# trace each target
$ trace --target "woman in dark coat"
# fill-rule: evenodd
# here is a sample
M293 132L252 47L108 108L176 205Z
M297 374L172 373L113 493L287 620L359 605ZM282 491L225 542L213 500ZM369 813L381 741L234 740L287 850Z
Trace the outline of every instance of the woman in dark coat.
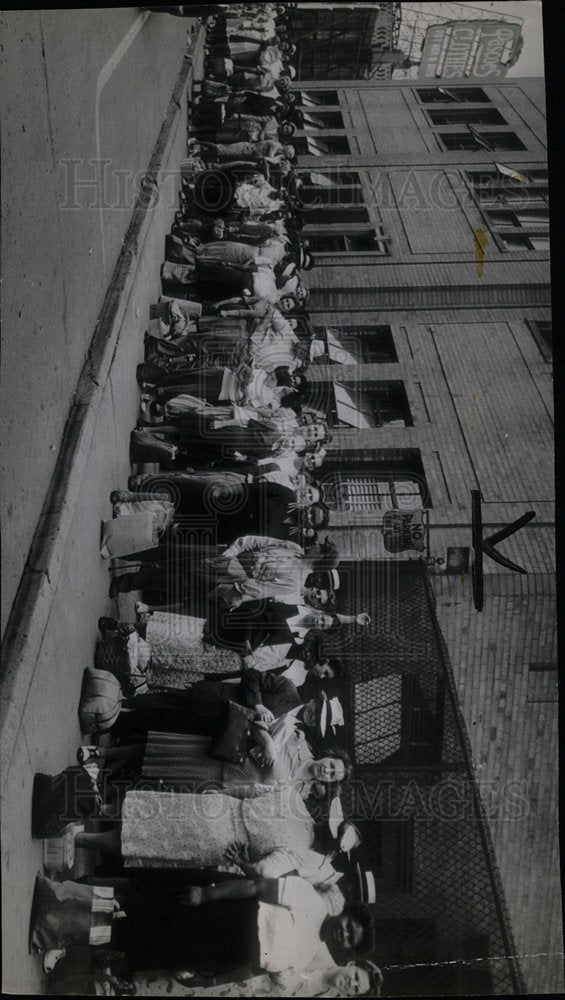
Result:
M275 422L265 418L258 420L250 420L246 427L218 420L216 415L203 412L188 412L179 414L177 423L170 425L161 425L155 429L178 444L182 455L200 462L205 455L208 462L237 457L236 452L250 459L269 457L282 440L282 432Z

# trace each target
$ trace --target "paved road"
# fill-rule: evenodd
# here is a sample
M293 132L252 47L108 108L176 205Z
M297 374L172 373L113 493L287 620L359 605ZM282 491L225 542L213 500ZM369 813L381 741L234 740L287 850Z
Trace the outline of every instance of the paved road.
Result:
M10 609L54 466L64 424L107 287L130 217L135 177L147 167L177 75L192 20L144 12L139 8L2 12L0 19L3 107L2 226L2 446L1 450L3 555L2 632Z
M99 146L114 168L135 172L147 167L181 63L189 22L158 14L139 20L140 9L35 12L2 16L4 75L9 74L5 117L4 232L3 344L3 466L11 471L4 485L4 547L9 607L55 460L69 404L131 213L127 208L89 209L85 189L78 195L81 208L63 210L64 186L63 157L93 157L96 150L96 83L105 65L113 70L100 94ZM126 486L129 467L128 440L140 406L134 367L143 357L143 333L149 305L160 292L159 269L176 193L171 186L171 206L163 196L155 209L104 393L100 419L90 451L46 625L38 642L40 649L18 731L3 750L2 787L2 867L3 989L5 993L34 995L46 991L39 958L27 955L29 916L35 873L42 868L42 842L30 838L32 778L37 771L53 774L73 763L80 740L77 711L83 669L93 661L99 615L116 613L116 604L108 599L108 565L100 556L100 520L111 516L108 492ZM183 105L173 134L170 167L176 166L186 149L185 110Z

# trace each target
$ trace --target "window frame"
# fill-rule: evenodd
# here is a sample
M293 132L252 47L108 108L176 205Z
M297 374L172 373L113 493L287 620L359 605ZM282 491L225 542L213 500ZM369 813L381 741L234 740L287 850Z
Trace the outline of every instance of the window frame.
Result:
M310 156L318 158L328 156L350 156L352 152L348 134L345 132L342 134L331 134L320 136L314 136L310 133L293 137L292 143L295 149L297 156ZM314 143L326 144L329 148L315 152L308 148L310 144ZM340 149L332 149L331 144L335 141L339 144L347 148Z
M361 409L370 412L375 422L374 429L385 429L390 426L407 428L414 425L404 381L400 379L383 380L369 379L356 380L345 377L338 377L334 379L320 379L312 383L311 388L317 393L321 388L327 395L325 406L328 425L337 430L357 431L363 428L340 421L338 401L336 397L336 386L341 387L354 398L358 393L362 405ZM397 409L401 415L386 419L387 411ZM396 422L403 419L403 426Z
M324 255L340 255L345 254L350 255L369 254L377 256L390 256L390 238L385 233L381 226L372 226L360 231L359 233L335 230L329 227L323 230L318 226L315 231L311 231L305 226L303 236L309 240L312 252L317 257ZM352 241L356 235L369 235L374 234L373 241L375 245L370 248L358 249L350 249L347 245L347 240ZM322 249L316 246L316 238L325 238L341 237L344 243L342 247L337 246L330 249Z
M476 87L472 86L466 87L448 87L443 88L439 87L414 87L413 90L416 94L420 103L426 106L433 104L442 104L451 105L459 103L466 104L470 103L483 104L492 104L491 100L481 87ZM442 89L448 93L444 94L440 94L440 98L437 100L426 101L422 96L423 91L431 91L440 92ZM472 90L475 94L479 92L483 95L478 98L475 96L467 100L460 95L465 94L469 94ZM449 93L454 93L460 100L455 100L449 97Z
M357 728L361 721L363 715L375 714L376 706L363 710L358 707L357 692L362 686L378 680L378 676L355 681L353 685L351 703L355 707L353 741L356 769L403 770L411 764L417 763L432 766L441 763L443 747L444 678L435 674L434 679L436 685L433 710L426 706L427 698L419 678L414 673L399 672L381 675L384 681L387 677L400 677L400 698L394 698L388 705L399 702L400 716L400 747L380 761L360 760L360 750L381 739L383 730L379 729L374 738L358 740ZM426 739L421 738L422 733L421 724L424 714L429 716L429 732Z
M344 121L342 109L321 107L315 111L301 107L302 114L306 116L311 115L311 116L322 115L322 120L321 124L315 124L307 123L303 121L300 126L299 133L314 131L314 135L317 130L331 130L344 131L346 127ZM332 121L330 116L334 116ZM329 120L324 121L325 117Z
M471 126L467 126L467 131L459 131L455 129L448 132L434 131L444 151L453 152L481 152L485 149L489 152L510 152L527 151L527 147L512 129L502 132L495 130L480 133ZM474 141L475 145L465 145L458 146L449 144L451 139L466 138ZM514 139L516 144L510 145L495 145L491 143L500 138Z
M496 126L509 127L507 121L498 109L493 107L467 107L461 108L454 104L449 104L445 109L435 108L425 109L431 127L443 127L451 125L458 127L468 124L475 125ZM445 116L445 121L434 120L434 116L441 116ZM482 114L495 120L480 120Z
M352 327L343 326L335 327L326 325L313 325L312 329L316 339L326 340L328 330L335 331L343 340L343 348L350 353L355 353L351 349L353 340L360 349L361 356L356 364L398 364L398 356L391 326L385 324L363 325ZM340 363L327 355L314 360L321 364L337 365ZM378 345L371 346L371 341L381 338L384 343L379 352Z
M545 361L549 363L553 362L552 324L552 320L533 320L527 319L526 322L541 354ZM549 339L547 336L539 327L549 327Z
M302 102L302 98L304 94L310 95L313 94L317 95L320 94L335 94L336 100L331 102L325 100L315 104L314 106L324 108L340 109L341 105L339 99L339 94L338 90L333 88L316 90L310 90L303 88L298 88L292 92L298 95L296 103L296 107L311 107L311 105L304 105Z

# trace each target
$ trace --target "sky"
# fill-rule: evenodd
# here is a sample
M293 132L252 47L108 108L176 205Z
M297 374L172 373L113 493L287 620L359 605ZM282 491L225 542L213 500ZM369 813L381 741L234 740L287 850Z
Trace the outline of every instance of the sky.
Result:
M494 17L498 12L510 15L516 15L523 18L522 33L524 40L524 48L515 66L509 69L507 77L520 76L544 76L542 10L541 0L498 0L498 2L479 2L472 5L492 12Z

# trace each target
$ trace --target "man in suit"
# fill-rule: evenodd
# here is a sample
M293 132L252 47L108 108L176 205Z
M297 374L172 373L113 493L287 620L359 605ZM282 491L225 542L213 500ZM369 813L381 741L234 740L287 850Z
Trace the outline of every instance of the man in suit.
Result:
M112 731L114 735L123 739L146 734L151 730L197 734L213 735L224 717L226 703L234 701L255 712L255 721L269 725L273 720L291 712L307 727L315 727L321 718L321 700L317 697L304 704L294 683L284 677L247 669L236 682L206 681L197 682L183 689L169 688L159 692L138 695L129 703L123 703L128 711L122 712Z

